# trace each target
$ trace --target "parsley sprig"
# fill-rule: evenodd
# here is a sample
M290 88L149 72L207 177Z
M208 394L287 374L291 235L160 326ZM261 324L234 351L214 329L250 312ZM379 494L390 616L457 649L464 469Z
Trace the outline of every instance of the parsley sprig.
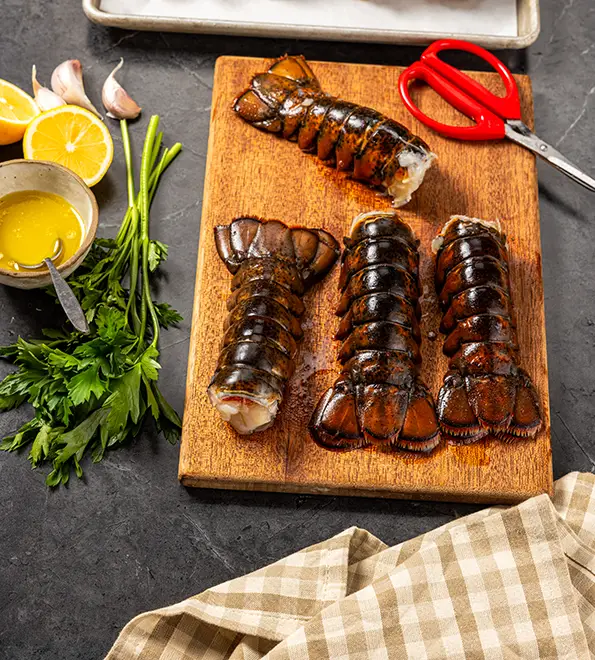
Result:
M68 483L72 468L82 478L81 459L89 454L93 462L101 461L106 451L124 444L137 435L146 417L151 415L160 431L174 444L179 437L180 419L161 393L157 384L160 369L158 345L160 330L181 321L181 316L166 303L155 303L151 293L151 275L167 257L168 246L149 237L149 213L161 176L181 150L181 143L163 149L158 116L153 116L149 122L141 158L138 193L135 188L130 137L126 120L120 121L127 172L128 209L115 239L96 239L87 258L69 282L85 313L90 326L90 334L84 335L74 330L45 329L43 339L19 339L12 345L0 349L0 354L19 367L0 383L0 410L9 410L29 401L36 415L14 434L1 440L0 450L16 451L30 444L29 459L34 468L49 462L54 467L45 480L50 487Z

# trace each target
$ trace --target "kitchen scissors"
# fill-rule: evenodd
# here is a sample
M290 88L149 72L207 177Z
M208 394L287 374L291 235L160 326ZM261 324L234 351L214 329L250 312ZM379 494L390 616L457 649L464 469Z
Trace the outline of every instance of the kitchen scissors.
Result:
M480 46L462 40L446 39L436 41L425 50L419 60L404 70L399 79L399 90L403 101L408 110L420 121L442 135L462 140L498 140L507 138L525 147L571 178L591 191L595 191L595 180L579 169L553 147L536 136L522 120L518 87L510 70L495 56ZM475 122L473 126L452 126L433 119L421 111L414 103L409 92L409 83L415 80L422 80L435 90L445 101ZM502 79L506 91L503 97L496 96L482 85L463 72L440 59L439 53L447 50L460 50L475 54L492 66Z

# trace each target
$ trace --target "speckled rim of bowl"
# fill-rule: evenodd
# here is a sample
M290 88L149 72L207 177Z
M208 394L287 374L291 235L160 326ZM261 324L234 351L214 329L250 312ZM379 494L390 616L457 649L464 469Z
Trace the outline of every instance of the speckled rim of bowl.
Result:
M60 170L74 179L81 187L89 199L92 209L91 221L82 244L72 257L57 267L57 271L61 272L76 264L77 260L89 250L96 236L99 218L99 210L96 198L89 186L85 183L81 177L71 170L55 162L39 160L17 159L0 162L0 169L9 165L25 163L39 164ZM38 278L50 272L46 269L35 270L27 271L17 271L0 268L0 275L4 275L24 280Z

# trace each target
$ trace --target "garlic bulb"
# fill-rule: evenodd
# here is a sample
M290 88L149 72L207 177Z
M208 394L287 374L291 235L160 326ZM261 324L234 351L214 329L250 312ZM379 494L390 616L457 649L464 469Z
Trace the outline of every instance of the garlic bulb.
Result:
M102 96L103 105L106 108L108 117L115 119L134 119L140 115L141 109L138 105L128 94L115 78L115 75L123 65L123 57L119 63L110 74L103 85Z
M68 60L57 66L52 75L51 84L53 91L64 99L67 103L80 106L89 110L101 118L102 117L86 95L84 88L83 81L82 66L79 60Z
M33 64L32 71L32 84L35 100L37 105L42 112L67 104L58 94L43 86L37 81L36 72L36 66Z

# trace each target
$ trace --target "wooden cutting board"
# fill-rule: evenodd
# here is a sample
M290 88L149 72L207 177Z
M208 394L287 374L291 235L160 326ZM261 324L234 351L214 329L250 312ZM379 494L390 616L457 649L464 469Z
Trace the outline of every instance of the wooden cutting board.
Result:
M427 141L439 159L402 215L421 239L422 328L423 378L437 396L447 366L439 330L440 314L434 293L431 241L452 213L501 220L508 237L513 295L517 311L521 363L533 378L541 397L545 425L536 440L508 445L493 439L466 447L441 446L429 457L413 457L367 450L336 454L317 447L308 435L307 425L316 401L338 375L335 341L338 267L306 297L305 338L280 412L272 429L249 437L237 435L210 405L206 391L217 360L231 278L216 254L212 227L246 214L327 229L340 240L356 215L366 210L390 208L390 200L304 155L295 144L258 131L235 116L230 107L234 96L247 86L252 75L267 69L269 62L254 58L220 57L216 65L196 283L179 476L184 485L234 489L491 502L514 502L553 490L537 180L534 156L512 143L464 143L441 138L414 120L400 102L397 87L400 68L320 62L311 64L326 92L376 108L405 124ZM425 86L415 92L422 110L446 123L467 122ZM525 122L532 125L533 109L530 79L517 75ZM496 73L472 73L473 77L498 94L500 83Z

